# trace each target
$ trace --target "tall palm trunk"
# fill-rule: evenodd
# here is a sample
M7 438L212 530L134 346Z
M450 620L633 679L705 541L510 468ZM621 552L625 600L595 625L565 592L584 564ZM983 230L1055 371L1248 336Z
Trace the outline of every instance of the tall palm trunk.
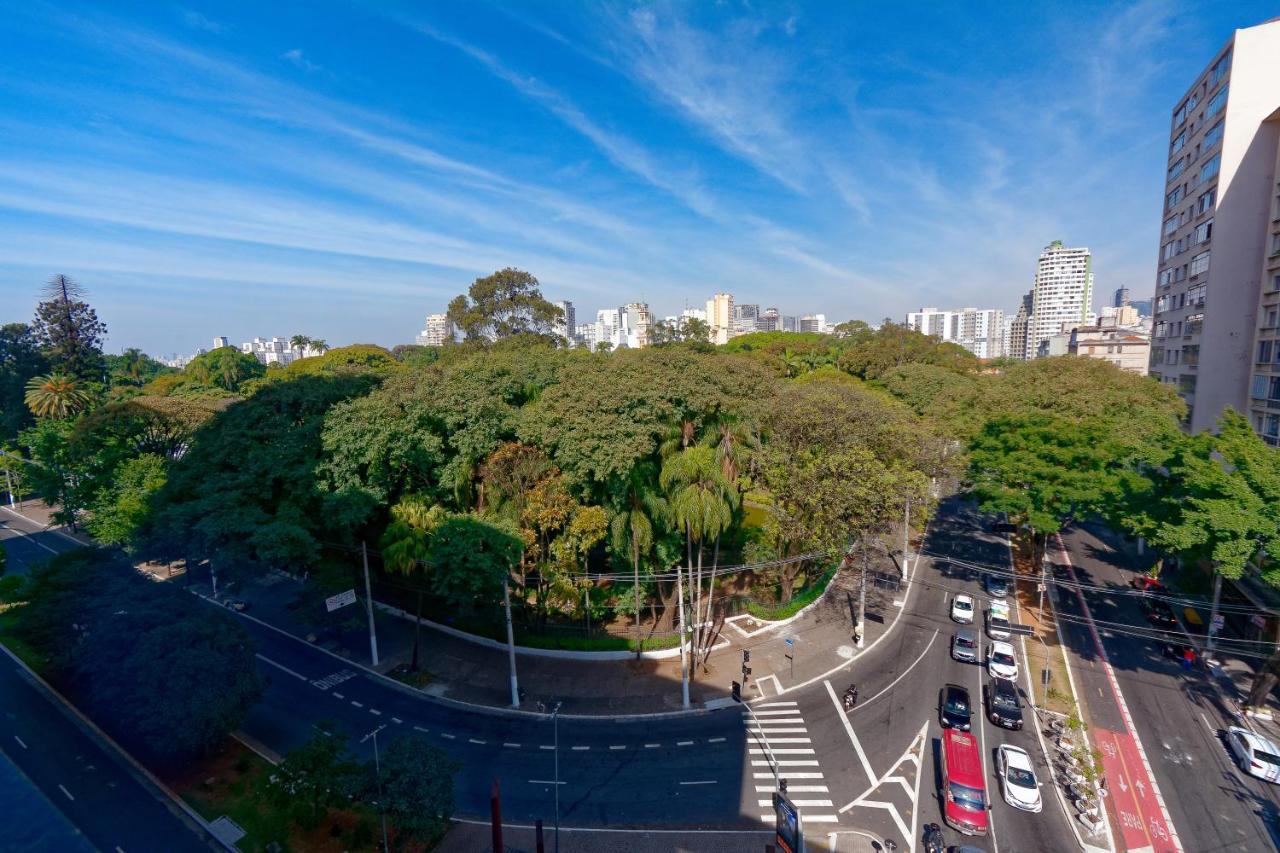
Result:
M416 612L414 642L411 666L411 670L415 672L419 669L419 659L421 624L421 619L423 592L420 587L416 592Z
M635 611L635 631L636 657L639 661L641 654L641 631L640 622L641 618L640 607L639 578L639 551L637 539L633 531L632 540L633 572L633 584Z

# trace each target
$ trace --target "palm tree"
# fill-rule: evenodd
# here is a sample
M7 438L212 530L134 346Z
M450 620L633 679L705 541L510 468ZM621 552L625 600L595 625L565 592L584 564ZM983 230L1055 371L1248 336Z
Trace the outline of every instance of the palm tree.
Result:
M425 583L425 570L431 534L448 515L443 507L416 497L405 497L390 509L392 518L380 541L384 568L416 580L417 612L411 669L417 671L419 664L420 634L423 587Z
M232 356L221 359L219 378L224 388L229 391L235 391L243 377L243 369L239 358Z
M794 377L803 372L806 366L802 357L794 353L786 348L779 357L787 377Z
M704 545L707 539L715 539L715 561L718 562L719 537L732 523L734 510L739 504L739 493L726 478L715 450L705 445L694 445L670 457L663 464L660 479L663 490L667 493L670 518L685 532L688 563L692 571L694 548L696 544L696 574L691 583L691 598L695 631L694 646L695 654L702 649L705 636L703 626L710 615L712 594L708 594L704 613L702 589ZM714 584L714 575L708 579Z
M309 341L311 349L322 354L326 352L330 349L329 345L322 339L313 339Z
M312 342L310 338L304 335L296 334L290 339L290 347L294 349L305 350Z
M146 357L141 350L135 347L127 348L122 354L120 365L121 372L130 378L136 380L140 380L145 365Z
M628 474L622 497L623 508L615 515L610 524L610 530L615 548L629 550L632 559L634 576L633 581L635 613L636 653L638 659L641 653L639 568L642 556L647 556L654 544L654 520L662 518L666 513L666 505L654 488L654 464L643 462L634 467Z
M39 417L66 418L85 409L91 402L91 395L80 387L77 379L58 372L35 376L29 380L26 386L24 401L33 414Z

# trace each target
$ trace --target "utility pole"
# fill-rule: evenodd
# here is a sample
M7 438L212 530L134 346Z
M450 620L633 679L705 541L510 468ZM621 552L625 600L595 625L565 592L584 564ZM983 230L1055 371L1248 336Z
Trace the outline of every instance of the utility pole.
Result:
M682 707L686 709L690 708L689 683L689 672L685 646L685 639L686 629L681 567L677 564L677 598L679 602L679 637L682 680Z
M866 539L864 534L861 545L862 553L862 567L860 583L858 618L855 628L855 643L859 649L864 647L866 591L866 577L868 569L868 560Z
M1045 596L1047 576L1047 546L1045 550L1041 555L1040 572L1040 578L1038 586L1038 593L1039 597L1038 606L1038 623L1042 625L1043 621L1044 598ZM1033 533L1033 554L1034 552L1034 531Z
M505 617L509 659L510 673L511 704L513 708L518 708L520 703L516 666L516 661L514 640L509 591L509 577L504 576L503 586Z
M554 821L554 845L555 853L559 853L559 785L558 762L558 713L562 705L562 701L557 701L552 709L554 765L553 787L555 792Z
M362 743L372 737L375 757L375 769L378 791L378 807L380 816L383 839L383 852L387 853L389 849L380 773L380 759L377 738L378 733L386 727L383 723L361 739Z
M910 501L908 497L905 503L904 532L903 530L903 550L902 573L905 580L908 569L907 565L909 557L909 539L910 517Z
M1216 630L1219 620L1219 607L1222 579L1221 573L1215 570L1211 618L1206 637L1205 659L1211 658L1215 648Z
M361 548L364 578L366 593L366 602L369 630L372 667L376 669L379 664L379 658L377 645L371 588L366 542L362 539Z
M13 485L11 477L11 473L8 467L6 467L5 472L7 493L8 495L10 508L13 508L15 504L13 490Z

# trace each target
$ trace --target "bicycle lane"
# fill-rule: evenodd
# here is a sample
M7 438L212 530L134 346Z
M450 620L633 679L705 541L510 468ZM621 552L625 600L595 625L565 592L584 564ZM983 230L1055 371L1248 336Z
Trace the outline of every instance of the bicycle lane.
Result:
M1088 605L1078 587L1073 595L1087 628L1087 637L1072 637L1075 642L1090 644L1097 657L1097 667L1079 666L1081 693L1086 700L1092 724L1091 733L1101 754L1103 775L1108 793L1107 806L1113 813L1124 849L1136 853L1179 853L1183 850L1157 785ZM1072 584L1079 584L1070 557L1060 537L1054 536L1057 552L1055 562ZM1063 625L1065 635L1070 636L1081 630L1079 626Z

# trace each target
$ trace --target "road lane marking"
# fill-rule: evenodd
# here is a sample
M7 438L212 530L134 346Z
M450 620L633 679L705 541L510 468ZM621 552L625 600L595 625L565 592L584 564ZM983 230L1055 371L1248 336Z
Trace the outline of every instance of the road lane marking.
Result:
M456 739L456 736L450 733L446 733L442 732L441 736L447 739L454 740Z
M29 748L25 742L18 736L14 735L15 740L24 750Z
M1216 737L1217 732L1211 725L1203 713L1200 713L1199 715L1207 729L1209 730L1210 734Z
M774 762L767 760L752 760L752 766L762 766L767 767L775 765L779 767L793 767L797 766L814 767L819 766L819 762L815 759L811 760L799 759L785 759ZM794 774L789 774L789 777Z
M794 785L788 784L788 793L829 793L828 787L824 785ZM773 786L765 785L755 786L756 793L769 793L775 790ZM788 774L788 782L795 774Z
M70 801L74 801L75 797L59 782L58 787L61 791Z
M691 745L695 742L691 740L686 740L684 741L677 741L677 746L684 746Z
M698 780L694 781L683 781L679 782L679 785L684 786L707 785L716 784L718 780Z
M331 694L336 698L340 700L346 699L345 698L344 694L339 693L335 691Z
M586 751L590 749L590 746L582 745L575 745L570 748L574 751Z
M429 733L430 730L416 725L412 725L414 729L420 732Z
M531 779L527 781L531 784L548 785L563 785L567 783L565 781L541 780Z
M522 744L509 742L503 742L503 746L507 748L520 748Z
M362 703L355 700L351 700L350 704L358 708L363 708L364 706Z
M659 748L661 744L657 743L644 743L644 748L648 749L655 748Z
M799 733L802 734L808 732L806 727L801 726L799 727L761 728L755 728L749 727L747 730L749 734L762 733L766 735Z
M772 710L759 710L754 712L756 717L775 716L790 716L795 714L798 712L793 709L774 709Z
M710 738L707 743L717 743L726 741L726 737L718 737L714 738Z
M403 722L404 721L394 716L390 718L394 722L398 724L402 724Z
M789 797L793 805L803 807L833 807L832 801L828 799L794 799ZM767 808L772 806L772 800L768 799L762 799L758 801L758 806L762 808ZM805 819L806 823L809 819L806 814Z
M811 748L783 748L781 749L771 749L772 753L776 755L813 755L817 752ZM750 754L767 754L771 751L764 748L758 748L752 747L748 749Z
M556 747L553 745L540 745L540 750L554 750Z
M768 740L770 744L787 743L812 743L811 739L807 737L772 737Z
M806 772L790 772L786 775L788 779L820 779L824 778L822 773ZM770 772L754 772L752 778L759 779L773 779L774 775Z
M291 669L277 662L270 659L259 653L255 653L255 657L289 674L302 681L309 681L306 677Z
M613 751L625 750L625 745L612 745L608 748Z
M795 701L772 701L770 702L761 703L759 707L777 707L781 706L790 707L796 707L799 703Z
M486 741L479 739L470 738L467 740L471 743L481 745L486 745Z
M382 712L376 709L369 709L369 713L376 716L381 716Z

